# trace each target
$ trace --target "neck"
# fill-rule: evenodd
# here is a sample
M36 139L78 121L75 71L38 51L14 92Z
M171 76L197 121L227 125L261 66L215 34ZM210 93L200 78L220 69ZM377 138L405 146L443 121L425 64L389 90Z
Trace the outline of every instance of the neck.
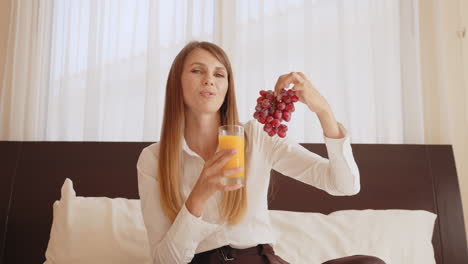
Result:
M219 112L215 113L206 113L202 114L194 113L190 111L185 111L185 121L184 136L188 146L195 152L201 156L205 160L212 156L216 151L218 144L218 129L221 124L220 116Z

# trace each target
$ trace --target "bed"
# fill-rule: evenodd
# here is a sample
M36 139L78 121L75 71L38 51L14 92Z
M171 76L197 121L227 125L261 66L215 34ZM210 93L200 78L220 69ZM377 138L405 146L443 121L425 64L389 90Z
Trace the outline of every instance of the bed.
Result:
M71 179L80 196L138 199L136 170L135 165L141 150L151 142L24 142L2 141L0 145L0 263L43 263L50 236L53 219L53 203L61 198L60 190L66 178ZM361 190L358 195L346 197L331 196L322 191L272 171L272 183L270 189L269 209L274 210L305 212L313 212L325 214L345 210L387 209L422 210L436 214L432 240L436 264L468 263L468 257L460 193L452 149L451 145L397 145L375 144L352 144L353 152L361 174ZM327 157L325 144L302 144L306 149Z

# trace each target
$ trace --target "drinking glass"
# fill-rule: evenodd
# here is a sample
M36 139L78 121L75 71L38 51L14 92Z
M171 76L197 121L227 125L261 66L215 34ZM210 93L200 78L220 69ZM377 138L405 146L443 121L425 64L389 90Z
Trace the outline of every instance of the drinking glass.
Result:
M245 148L244 127L237 125L227 125L221 126L218 130L219 150L230 149L237 149L238 151L225 165L222 170L224 171L240 167L244 167L244 152ZM243 184L245 187L245 174L243 170L235 174L225 177L221 180L222 184L227 185Z

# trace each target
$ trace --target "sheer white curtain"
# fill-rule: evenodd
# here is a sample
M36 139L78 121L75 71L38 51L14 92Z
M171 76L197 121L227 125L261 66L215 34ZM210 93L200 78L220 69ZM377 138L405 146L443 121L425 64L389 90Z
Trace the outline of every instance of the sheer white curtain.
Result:
M98 0L63 1L43 0L37 1L19 0L13 2L14 21L11 25L7 69L1 95L2 139L14 140L133 141L158 140L164 100L165 80L172 60L188 39L195 38L213 41L213 1L150 1L144 0L108 1ZM192 7L196 2L197 8Z
M290 1L243 0L153 1L147 0L129 1L60 1L46 0L34 1L18 0L14 2L6 71L0 95L1 140L126 141L158 141L164 101L165 82L172 60L185 43L193 39L216 42L226 50L233 64L241 122L251 119L258 92L262 89L272 89L278 77L291 71L303 71L330 103L338 120L349 129L354 143L424 143L418 61L418 13L412 1L389 0L340 0ZM289 135L299 142L323 142L320 125L316 117L304 106L299 106L293 115Z
M279 75L293 71L303 71L330 103L338 120L344 124L352 134L353 143L423 143L423 134L421 90L418 72L418 33L417 24L418 14L413 1L334 0L294 1L225 1L223 7L222 43L231 55L237 77L237 85L246 93L263 89L272 89ZM293 136L301 142L322 142L322 132L318 118L303 105L293 115L289 135ZM248 117L255 105L255 100L239 100L241 117Z

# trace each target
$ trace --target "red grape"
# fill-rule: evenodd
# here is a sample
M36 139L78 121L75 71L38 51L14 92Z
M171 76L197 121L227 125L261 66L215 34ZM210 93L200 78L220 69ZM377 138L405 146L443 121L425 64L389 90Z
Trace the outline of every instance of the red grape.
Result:
M280 110L284 110L286 108L286 104L283 102L281 102L277 104L277 109Z
M291 103L286 105L286 109L285 110L289 112L294 112L295 110L295 108L293 104Z
M269 108L271 105L271 103L269 99L264 99L261 103L262 107L265 108Z
M273 121L275 119L271 116L267 116L266 121L266 123L269 123Z
M292 114L295 110L294 103L300 100L299 99L295 91L291 90L282 89L276 98L274 91L270 90L260 90L260 95L257 99L257 104L253 116L259 123L264 124L263 129L270 136L277 135L282 138L286 137L288 129L287 125L280 123L283 121L290 122Z
M268 132L269 137L270 136L274 136L276 133L276 131L274 130L270 130L272 131Z
M280 122L282 122L278 119L273 119L275 120L271 121L271 125L274 127L279 127L280 126Z
M260 115L261 114L257 111L256 111L253 116L255 119L258 119Z
M285 131L281 131L281 130L277 132L278 136L282 138L284 138L286 136L286 132Z
M273 116L275 119L279 119L281 120L282 115L282 111L278 110L276 110L273 115Z
M288 131L288 127L286 125L282 124L278 127L279 131L282 131L287 132Z

